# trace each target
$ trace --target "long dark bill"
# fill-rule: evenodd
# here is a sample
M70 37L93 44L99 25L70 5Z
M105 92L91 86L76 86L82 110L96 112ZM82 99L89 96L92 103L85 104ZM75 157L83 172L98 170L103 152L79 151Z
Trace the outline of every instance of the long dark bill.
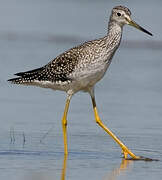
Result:
M136 23L135 21L127 19L127 21L130 23L128 24L140 30L145 33L149 34L149 35L153 36L153 34L148 31Z

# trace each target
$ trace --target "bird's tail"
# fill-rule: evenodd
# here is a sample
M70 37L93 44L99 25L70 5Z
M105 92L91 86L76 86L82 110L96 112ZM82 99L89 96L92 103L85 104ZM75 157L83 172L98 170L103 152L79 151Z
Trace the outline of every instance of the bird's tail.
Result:
M26 84L24 83L28 81L24 81L26 80L21 77L19 77L17 78L8 79L8 81L14 84Z
M38 79L40 72L45 68L43 67L36 69L30 71L22 72L14 74L15 75L20 77L9 79L8 81L14 84L30 84L34 82L34 81Z

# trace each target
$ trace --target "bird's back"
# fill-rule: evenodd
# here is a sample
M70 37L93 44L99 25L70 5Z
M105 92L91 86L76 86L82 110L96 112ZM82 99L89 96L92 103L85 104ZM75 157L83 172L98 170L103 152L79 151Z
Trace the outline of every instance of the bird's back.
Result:
M58 56L53 60L46 65L40 68L25 72L17 73L18 78L10 79L8 80L16 84L30 85L34 85L43 87L47 88L51 88L55 90L60 90L67 91L72 88L75 91L84 90L90 86L93 86L102 78L106 71L116 50L120 43L121 35L121 27L117 28L109 23L114 29L113 34L109 33L109 35L99 39L86 42L80 45L70 49Z
M101 60L106 54L104 53L106 46L105 41L105 37L100 39L86 42L83 44L79 46L77 46L65 52L58 56L53 60L46 65L40 68L29 71L17 73L18 74L14 74L20 77L8 80L16 84L24 84L29 85L34 83L38 81L49 81L57 84L62 82L64 83L69 82L75 80L79 74L85 74L85 76L89 67L91 67L93 71L93 66L97 66L99 69L99 63L102 64Z

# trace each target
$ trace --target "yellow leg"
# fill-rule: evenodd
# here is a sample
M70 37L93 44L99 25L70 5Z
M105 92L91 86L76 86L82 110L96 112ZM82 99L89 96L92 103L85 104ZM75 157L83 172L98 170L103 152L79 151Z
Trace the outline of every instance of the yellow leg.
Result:
M64 157L63 166L62 167L61 180L65 180L66 171L67 159L67 155L65 153Z
M67 115L69 107L71 96L67 96L69 97L67 98L65 107L63 116L62 121L63 134L64 144L64 154L67 155L68 154L67 141Z
M114 140L118 143L122 150L123 155L124 153L124 158L127 159L128 154L134 159L139 159L141 158L137 156L130 151L117 137L103 124L98 114L98 112L96 106L95 98L93 92L90 93L92 100L93 108L95 117L96 123L106 131Z

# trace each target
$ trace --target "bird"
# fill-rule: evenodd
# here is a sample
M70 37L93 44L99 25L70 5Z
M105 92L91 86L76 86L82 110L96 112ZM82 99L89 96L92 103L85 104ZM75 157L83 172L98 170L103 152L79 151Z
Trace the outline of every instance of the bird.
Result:
M47 64L39 68L33 70L17 73L13 75L19 76L8 80L8 81L15 84L31 86L36 86L44 88L49 88L53 90L57 90L66 92L67 96L63 115L62 120L63 140L64 144L64 154L68 156L67 131L67 119L68 111L71 99L73 95L80 91L84 92L89 93L92 102L95 120L98 125L108 134L112 137L115 142L120 146L124 159L128 159L128 156L134 160L143 158L141 156L137 156L103 123L98 113L95 97L95 86L97 82L101 80L104 76L111 62L114 55L120 44L122 36L123 30L124 25L128 25L132 26L145 33L152 36L152 34L132 20L131 15L131 11L127 7L119 5L113 8L108 22L108 28L107 33L104 37L89 41L87 41L66 51L59 55Z

